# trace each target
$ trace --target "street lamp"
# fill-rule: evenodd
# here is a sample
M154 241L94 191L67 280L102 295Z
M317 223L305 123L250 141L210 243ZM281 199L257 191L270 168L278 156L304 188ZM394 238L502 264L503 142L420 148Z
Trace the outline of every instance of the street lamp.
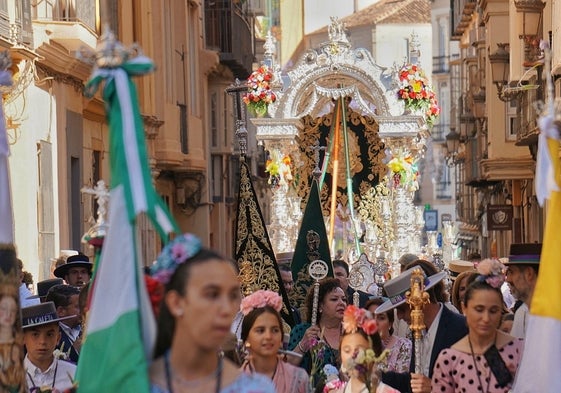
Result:
M510 101L519 96L519 91L508 88L509 78L510 55L506 48L509 44L507 43L497 43L498 49L493 53L488 55L491 66L492 82L496 85L498 93L498 97L501 101L506 102Z
M525 63L533 63L538 60L541 54L541 50L539 48L539 43L541 36L543 10L546 4L540 0L514 0L517 13L517 25L520 30L521 27L521 34L519 34L519 38L524 40L525 46ZM533 64L525 64L525 66L530 66Z
M474 116L465 114L460 116L460 131L459 135L461 143L466 143L468 139L474 136L477 131L475 127L475 120Z
M489 55L489 61L491 65L492 82L496 85L500 99L504 86L508 83L509 75L509 63L510 57L509 53L506 49L507 43L497 43L498 48L495 52Z
M446 142L446 147L447 151L446 160L448 166L452 166L456 165L459 161L457 159L461 142L460 140L460 136L454 129L450 129L452 130L445 136Z

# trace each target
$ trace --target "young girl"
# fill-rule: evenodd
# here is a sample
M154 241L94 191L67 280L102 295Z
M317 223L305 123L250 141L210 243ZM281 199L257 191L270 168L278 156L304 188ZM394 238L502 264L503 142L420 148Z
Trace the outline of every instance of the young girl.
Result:
M240 286L237 275L237 270L233 262L209 250L203 248L198 238L188 233L176 238L165 247L152 269L152 274L166 284L164 297L158 320L158 331L155 352L155 360L150 367L151 393L179 393L183 392L198 393L274 393L275 389L271 381L264 376L257 374L244 374L233 363L221 356L220 350L223 343L228 336L233 319L240 306Z
M328 381L324 389L324 393L330 392L339 393L399 393L398 391L380 382L378 366L387 355L387 351L383 351L381 339L377 331L377 323L366 310L351 305L346 308L343 320L343 335L341 341L341 371L346 378L346 383L335 380Z
M292 365L283 361L278 353L282 345L283 333L283 324L279 312L282 308L282 297L273 291L259 290L243 299L241 305L241 311L244 316L242 324L241 336L247 356L242 366L243 371L250 374L256 372L267 376L272 379L278 393L309 393L309 377L304 369Z

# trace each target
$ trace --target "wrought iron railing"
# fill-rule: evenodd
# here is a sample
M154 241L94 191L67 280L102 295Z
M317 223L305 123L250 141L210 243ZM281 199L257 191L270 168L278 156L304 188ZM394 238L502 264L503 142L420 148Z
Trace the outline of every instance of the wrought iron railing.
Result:
M57 0L53 1L48 1L36 2L36 4L32 6L32 18L38 20L45 20L63 22L80 22L89 27L92 31L96 31L96 0Z
M251 31L251 25L244 12L239 6L234 5L231 0L216 0L212 2L205 2L205 33L206 47L219 52L221 62L227 65L232 69L234 76L244 80L251 71L254 58L253 51L253 41Z

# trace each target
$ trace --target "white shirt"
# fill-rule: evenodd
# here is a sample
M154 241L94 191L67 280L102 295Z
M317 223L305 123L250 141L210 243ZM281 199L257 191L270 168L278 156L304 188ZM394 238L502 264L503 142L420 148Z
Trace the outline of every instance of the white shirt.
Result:
M72 341L73 343L78 338L81 332L81 325L79 324L73 328L70 327L62 322L59 322L60 327L69 337Z
M34 387L53 387L61 391L71 388L73 385L71 378L74 378L76 369L76 365L66 361L54 359L52 363L46 371L44 372L30 361L26 354L24 361L24 366L26 370L26 378L29 390Z
M28 289L26 284L22 282L19 288L19 293L20 305L22 308L40 304L40 300L39 298L29 299L28 298L34 295L33 294L29 289Z
M437 314L432 322L430 327L423 336L422 341L422 356L423 374L427 376L430 374L430 360L440 319L441 318L443 305L439 302L439 310Z
M511 331L510 332L511 335L518 338L525 338L526 324L527 315L529 311L527 304L523 303L516 311L514 315L514 319Z

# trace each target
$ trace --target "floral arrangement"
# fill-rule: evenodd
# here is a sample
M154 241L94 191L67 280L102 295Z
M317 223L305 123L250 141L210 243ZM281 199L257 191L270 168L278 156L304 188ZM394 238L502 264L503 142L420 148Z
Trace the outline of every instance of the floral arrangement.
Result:
M375 319L370 317L366 310L360 308L353 305L348 305L345 310L342 323L343 331L348 334L356 333L358 329L362 330L369 336L377 332L377 325Z
M289 183L293 179L291 167L292 161L289 155L282 156L279 150L274 150L269 152L269 156L266 162L265 172L269 173L269 178L268 183L271 187L276 188Z
M432 126L440 114L440 108L435 94L428 82L428 80L423 70L417 65L406 64L398 71L399 79L399 83L398 98L404 100L406 108L416 111L421 111L425 116L427 123Z
M500 288L505 280L505 274L504 276L505 267L499 260L495 259L485 259L476 264L476 269L479 275L476 279L476 281L483 281L485 282L494 288Z
M413 191L417 190L419 188L418 179L419 173L417 164L413 162L413 157L410 155L404 157L400 155L391 159L387 164L390 170L390 175L391 183L395 189L401 186L405 186L408 190Z
M265 65L262 65L250 75L246 83L249 91L242 96L243 102L247 105L248 109L257 115L263 115L267 112L268 105L276 101L276 96L270 85L273 78L273 74L272 69Z
M156 318L159 314L160 306L163 299L164 293L164 287L162 283L158 280L146 274L145 273L144 278L152 309Z
M241 313L246 316L253 310L258 308L262 308L266 306L270 306L278 312L282 309L283 303L282 297L277 293L273 291L267 290L257 290L257 291L248 296L244 297L241 302L240 309Z
M200 251L202 246L200 241L196 236L186 233L175 238L166 245L151 268L151 276L162 283L167 284L178 266L183 263L188 259L192 257Z
M323 390L323 393L327 393L333 390L336 390L342 387L343 385L342 381L339 378L339 374L337 368L330 364L326 364L323 369L323 372L326 377L326 383Z
M309 342L310 349L311 363L310 378L310 382L311 386L315 386L314 380L316 376L316 383L320 380L325 380L325 375L324 370L322 367L326 355L327 343L323 340L318 340L316 337Z

